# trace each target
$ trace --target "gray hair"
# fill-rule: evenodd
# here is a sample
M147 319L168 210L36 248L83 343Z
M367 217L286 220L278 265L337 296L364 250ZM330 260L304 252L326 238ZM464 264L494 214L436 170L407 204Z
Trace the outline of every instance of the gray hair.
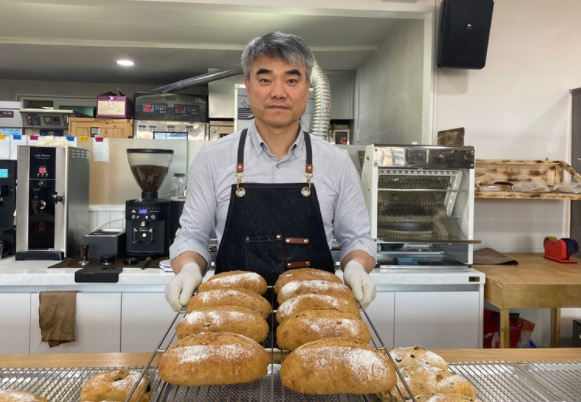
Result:
M241 64L243 69L244 77L249 78L250 71L256 59L261 56L266 56L273 59L280 58L293 65L305 67L307 80L310 80L311 75L311 71L315 63L315 59L311 51L303 40L298 36L277 31L255 38L248 43L243 52L241 58Z

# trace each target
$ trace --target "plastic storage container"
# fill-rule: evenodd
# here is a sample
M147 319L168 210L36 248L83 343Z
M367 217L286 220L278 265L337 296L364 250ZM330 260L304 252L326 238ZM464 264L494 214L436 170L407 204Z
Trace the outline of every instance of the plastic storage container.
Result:
M170 193L171 197L180 197L185 195L185 190L186 186L185 179L185 174L183 173L174 173L174 175L171 181Z

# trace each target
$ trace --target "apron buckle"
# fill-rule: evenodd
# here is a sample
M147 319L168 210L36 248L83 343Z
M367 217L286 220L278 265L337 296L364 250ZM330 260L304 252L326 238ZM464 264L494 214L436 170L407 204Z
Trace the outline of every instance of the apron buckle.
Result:
M245 193L245 189L242 187L240 187L240 185L242 181L242 177L244 176L244 172L239 172L241 173L235 173L235 174L237 178L236 190L235 192L237 197L241 198L244 197Z
M311 194L311 179L313 175L312 173L305 172L305 177L306 175L308 187L303 187L301 190L301 194L305 197L309 197Z

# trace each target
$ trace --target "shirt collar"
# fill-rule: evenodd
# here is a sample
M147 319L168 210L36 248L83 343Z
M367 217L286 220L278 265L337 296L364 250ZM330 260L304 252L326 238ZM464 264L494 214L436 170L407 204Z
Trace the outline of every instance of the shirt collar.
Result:
M257 154L266 151L267 146L263 138L258 131L254 123L248 130L248 137ZM295 141L291 146L289 154L297 156L300 155L305 147L304 134L303 128L301 123L300 128L300 133L297 137Z

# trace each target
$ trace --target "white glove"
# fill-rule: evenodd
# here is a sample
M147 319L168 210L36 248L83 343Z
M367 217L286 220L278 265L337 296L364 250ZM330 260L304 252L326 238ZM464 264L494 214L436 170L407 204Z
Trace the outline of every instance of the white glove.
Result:
M194 292L202 282L202 277L201 270L198 264L194 262L189 262L183 266L181 270L166 286L164 291L166 299L174 311L178 312L183 308L181 307L187 305Z
M361 264L355 261L349 261L343 270L343 276L345 284L350 287L353 292L355 298L365 310L374 299L377 292L376 286Z

